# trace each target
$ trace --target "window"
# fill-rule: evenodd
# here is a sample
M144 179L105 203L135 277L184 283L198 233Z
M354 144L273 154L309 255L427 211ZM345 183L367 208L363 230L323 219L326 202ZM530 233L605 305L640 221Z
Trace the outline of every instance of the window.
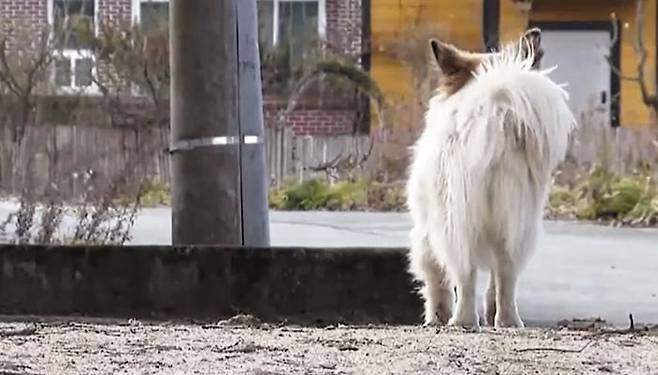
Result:
M54 31L55 42L59 49L56 57L53 82L58 93L96 93L97 89L92 81L95 73L95 64L94 57L90 49L92 40L96 32L96 22L97 0L50 0L48 9L49 19Z
M65 49L80 49L89 48L90 38L94 35L95 29L95 4L94 0L53 0L52 12L53 26L59 47Z
M90 53L71 51L62 51L55 61L55 84L57 88L64 89L63 91L68 91L65 89L71 89L71 91L76 88L84 89L93 85L94 60Z
M133 18L135 23L139 24L143 31L147 33L165 30L168 28L169 16L169 0L133 0L132 6L133 12Z
M259 38L264 47L289 47L291 62L299 62L303 57L306 49L320 38L324 37L326 25L326 19L325 0L258 0Z
M169 0L132 0L132 10L133 20L141 29L146 37L158 35L152 40L161 41L160 37L163 33L168 37L169 15ZM159 81L155 78L153 84L158 92L159 97L167 99L170 95L170 87L168 79ZM140 87L136 83L133 87L133 94L140 96L146 95L147 91L145 87Z

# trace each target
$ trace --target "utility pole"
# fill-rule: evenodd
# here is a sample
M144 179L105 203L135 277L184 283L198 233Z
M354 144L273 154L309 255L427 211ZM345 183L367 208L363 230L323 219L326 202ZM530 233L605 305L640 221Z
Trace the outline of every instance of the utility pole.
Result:
M240 128L242 136L241 161L243 216L243 244L248 246L265 247L270 245L269 228L268 201L269 179L267 174L266 161L265 134L264 129L260 64L260 57L258 49L258 31L257 8L256 0L237 0L238 10L237 14L238 24L239 78Z
M256 4L254 0L172 0L170 5L171 73L171 121L172 237L174 245L269 245L269 229L267 215L267 200L261 90L259 64L257 49Z

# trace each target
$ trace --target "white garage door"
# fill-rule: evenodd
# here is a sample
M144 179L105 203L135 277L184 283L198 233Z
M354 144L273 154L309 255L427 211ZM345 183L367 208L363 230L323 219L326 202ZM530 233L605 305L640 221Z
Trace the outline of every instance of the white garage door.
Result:
M570 95L570 105L578 119L585 112L595 110L599 118L610 119L610 104L611 70L605 56L610 54L610 35L607 31L575 30L544 30L542 32L542 44L545 53L541 63L542 69L558 65L558 69L550 75L557 83L568 83L567 90Z

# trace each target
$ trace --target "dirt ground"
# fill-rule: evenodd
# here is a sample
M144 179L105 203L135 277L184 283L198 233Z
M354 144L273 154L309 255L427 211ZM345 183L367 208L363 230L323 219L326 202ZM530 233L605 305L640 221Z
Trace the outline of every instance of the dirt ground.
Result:
M403 326L393 327L373 326L363 327L343 326L319 328L262 324L252 317L240 317L210 325L129 321L53 320L34 322L0 322L0 374L316 374L630 374L658 374L658 337L650 331L633 333L577 331L569 328L553 329L497 330L485 328L477 334L455 329Z

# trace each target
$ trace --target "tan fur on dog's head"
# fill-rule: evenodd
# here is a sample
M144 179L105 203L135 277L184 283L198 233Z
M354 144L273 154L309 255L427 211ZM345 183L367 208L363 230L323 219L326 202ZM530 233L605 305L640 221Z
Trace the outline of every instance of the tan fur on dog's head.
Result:
M439 70L439 81L438 90L445 95L449 96L457 92L473 78L473 73L481 63L485 59L497 53L476 53L460 50L454 45L445 43L436 39L430 39L430 46L433 57ZM533 28L526 31L523 35L518 45L523 56L527 56L532 52L534 55L533 67L538 69L544 52L541 48L541 31L537 28Z

